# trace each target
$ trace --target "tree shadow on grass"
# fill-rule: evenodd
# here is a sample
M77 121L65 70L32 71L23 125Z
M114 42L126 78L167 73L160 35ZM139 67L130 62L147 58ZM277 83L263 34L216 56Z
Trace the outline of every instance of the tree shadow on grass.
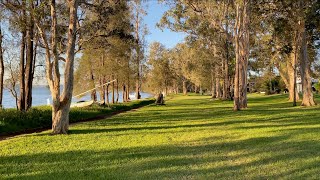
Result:
M225 119L227 125L229 121L234 121L237 123L249 123L256 120L260 121L282 119L286 120L296 118L300 118L299 114L292 115L292 113L305 112L309 117L313 116L318 117L314 113L310 113L315 109L304 109L291 107L290 102L282 102L285 95L276 95L272 96L267 96L257 97L251 100L249 98L249 108L239 112L233 112L232 110L230 102L225 102L225 107L215 102L205 101L204 103L203 99L188 99L187 103L180 99L181 102L171 102L166 109L151 106L142 111L138 111L133 113L127 113L116 116L109 119L92 122L92 125L96 126L129 125L138 125L151 122L156 123L172 125L174 123L197 121L199 122L208 120L209 121L213 121ZM200 107L193 105L199 103L202 103ZM177 108L176 104L180 105ZM245 122L241 120L246 119Z
M129 131L147 131L184 128L188 129L201 128L227 128L232 126L232 128L241 129L274 128L288 128L292 126L309 126L320 125L318 120L320 116L316 109L312 108L307 108L303 109L297 108L288 108L284 106L285 103L278 106L286 108L276 108L272 109L268 108L264 109L260 107L258 108L253 107L240 112L234 112L225 107L218 107L209 108L204 111L200 111L197 109L186 111L178 109L173 109L167 111L172 113L168 114L164 111L150 113L149 111L145 112L136 112L112 117L114 118L97 121L87 123L88 127L84 129L75 129L71 128L70 133L74 134L103 133ZM100 128L90 128L91 126Z
M250 139L225 139L228 141L219 141L227 137L218 137L206 138L198 141L186 142L182 144L147 147L124 148L111 150L83 150L15 156L0 156L0 173L3 178L30 179L121 179L163 179L167 178L172 179L217 179L228 179L232 178L237 179L250 178L248 179L264 178L269 179L286 177L295 179L317 177L320 167L320 159L315 157L319 156L320 143L313 141L293 141L290 135L279 135L279 136L248 138Z
M252 101L252 106L242 112L234 112L228 107L220 106L214 103L211 108L209 103L199 107L192 104L184 104L188 111L170 105L171 111L151 111L156 107L151 107L142 112L136 112L115 116L110 119L87 123L82 127L71 128L70 134L84 134L107 133L112 132L107 136L134 134L142 132L154 135L162 133L185 131L192 135L192 130L218 130L231 133L223 136L212 136L192 141L153 146L141 146L130 148L116 148L112 150L99 150L99 142L92 146L88 145L92 149L73 150L60 146L65 152L42 153L17 156L0 156L0 178L31 179L170 179L275 179L283 178L294 179L316 179L320 170L320 140L316 138L320 131L316 126L320 125L318 121L320 115L317 111L318 108L298 108L288 107L288 102L283 102L283 96L274 96L272 100ZM90 128L91 125L100 128ZM204 107L206 111L200 111ZM251 131L257 131L251 135Z

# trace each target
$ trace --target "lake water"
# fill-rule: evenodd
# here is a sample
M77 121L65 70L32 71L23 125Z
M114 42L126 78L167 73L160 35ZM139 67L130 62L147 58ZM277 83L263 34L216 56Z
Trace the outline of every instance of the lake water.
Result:
M32 104L33 106L46 105L47 103L48 98L51 104L52 101L51 98L50 91L46 86L34 86L33 89L32 95L33 95ZM5 89L4 91L3 100L3 107L6 108L15 108L16 106L15 98L11 95L9 91ZM72 102L84 101L87 101L91 100L90 95L91 94L87 94L86 96L79 98L74 98L73 97ZM142 92L141 95L142 98L148 98L153 96L151 94ZM122 92L120 90L119 92L119 102L123 102L122 96ZM112 95L112 93L109 93L109 101L111 101ZM99 96L97 92L98 98Z

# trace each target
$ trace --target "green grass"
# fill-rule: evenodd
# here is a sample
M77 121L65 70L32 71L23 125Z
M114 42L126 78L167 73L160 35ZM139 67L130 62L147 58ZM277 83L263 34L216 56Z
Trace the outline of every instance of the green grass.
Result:
M62 135L52 136L47 132L21 136L0 142L0 178L25 179L318 179L320 170L320 106L309 108L301 107L292 107L291 103L287 102L285 95L262 96L258 95L249 95L249 108L243 111L237 112L232 112L232 102L220 101L213 101L207 96L192 96L177 96L172 99L164 106L151 105L132 112L120 114L108 119L78 124L71 127L69 135Z
M37 106L25 112L21 112L14 109L0 109L0 135L6 135L15 133L24 132L28 130L43 128L50 128L52 123L52 115L51 106ZM128 110L153 103L155 99L149 98L151 99L146 99L139 101L134 101L126 103L114 104L109 107L105 106L93 105L86 107L77 107L71 108L69 118L71 123L77 122L103 115L107 115L117 111L124 111Z

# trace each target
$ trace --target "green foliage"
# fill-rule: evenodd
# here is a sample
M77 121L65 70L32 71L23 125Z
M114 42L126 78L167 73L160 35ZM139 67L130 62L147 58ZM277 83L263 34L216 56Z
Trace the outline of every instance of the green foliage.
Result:
M315 90L319 92L320 90L320 83L316 83L315 85L314 83L314 88L317 89Z
M207 47L203 41L199 40L191 40L185 43L181 43L177 44L174 48L170 49L166 49L163 45L157 42L151 44L148 58L150 67L147 84L152 92L166 91L166 89L173 89L175 90L180 87L180 91L181 90L183 82L187 82L187 86L195 85L204 88L211 88L212 70L216 64L222 65L222 60L212 54L211 49ZM222 72L214 72L217 74Z
M264 96L250 94L248 100L250 105L248 109L238 112L232 110L233 103L228 101L212 100L207 96L197 96L193 94L189 96L177 96L166 102L166 106L158 106L152 105L132 112L120 114L104 120L81 123L70 127L70 135L62 135L50 136L50 131L22 136L11 139L0 141L0 179L284 179L318 179L320 170L319 161L320 151L320 121L319 106L310 108L300 107L293 107L285 95Z
M276 76L268 78L263 78L262 90L267 93L266 94L266 95L275 94L275 93L279 93L284 90L285 86L285 85L279 76Z
M18 111L14 109L4 109L0 110L0 135L3 135L18 132L22 132L26 130L44 128L50 128L52 121L51 115L52 111L50 106L38 106L40 107L35 107L26 112ZM87 119L96 117L100 115L106 115L115 112L120 111L124 111L139 107L153 103L155 99L146 99L146 100L127 102L129 103L117 104L111 105L110 108L103 106L95 105L87 107L79 107L71 108L70 112L69 117L71 123L80 122Z
M119 86L127 81L132 75L130 64L131 59L130 58L134 43L134 39L132 32L130 10L126 1L113 2L113 1L107 2L93 2L93 6L89 6L87 10L84 26L83 39L84 39L82 55L78 62L78 65L75 71L75 84L74 93L77 94L117 78ZM97 89L102 91L102 88Z
M150 45L150 50L148 60L148 62L151 67L148 76L148 88L151 92L158 93L164 91L166 91L168 87L172 86L172 80L174 76L174 73L171 65L172 65L169 57L168 56L168 50L162 44L158 42L155 42Z

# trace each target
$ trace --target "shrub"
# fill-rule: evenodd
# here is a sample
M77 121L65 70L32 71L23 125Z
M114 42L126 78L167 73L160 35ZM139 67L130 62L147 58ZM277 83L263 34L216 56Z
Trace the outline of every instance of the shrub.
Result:
M285 86L284 82L283 82L279 76L274 76L276 77L272 77L268 79L268 78L263 81L262 88L263 91L266 92L266 95L273 94L278 94L282 91L284 90Z
M46 128L50 128L52 123L51 118L52 111L50 106L38 106L32 108L26 112L21 112L14 109L4 109L0 110L0 135L4 135L22 132L29 130L35 129ZM107 115L113 112L125 111L143 106L154 103L154 99L146 99L139 101L134 101L126 103L112 105L109 107L97 105L94 105L86 107L76 107L71 109L69 116L70 123L79 122L83 121L87 119L94 118L100 115Z
M317 93L320 91L320 84L318 83L317 83L313 85L314 88Z

